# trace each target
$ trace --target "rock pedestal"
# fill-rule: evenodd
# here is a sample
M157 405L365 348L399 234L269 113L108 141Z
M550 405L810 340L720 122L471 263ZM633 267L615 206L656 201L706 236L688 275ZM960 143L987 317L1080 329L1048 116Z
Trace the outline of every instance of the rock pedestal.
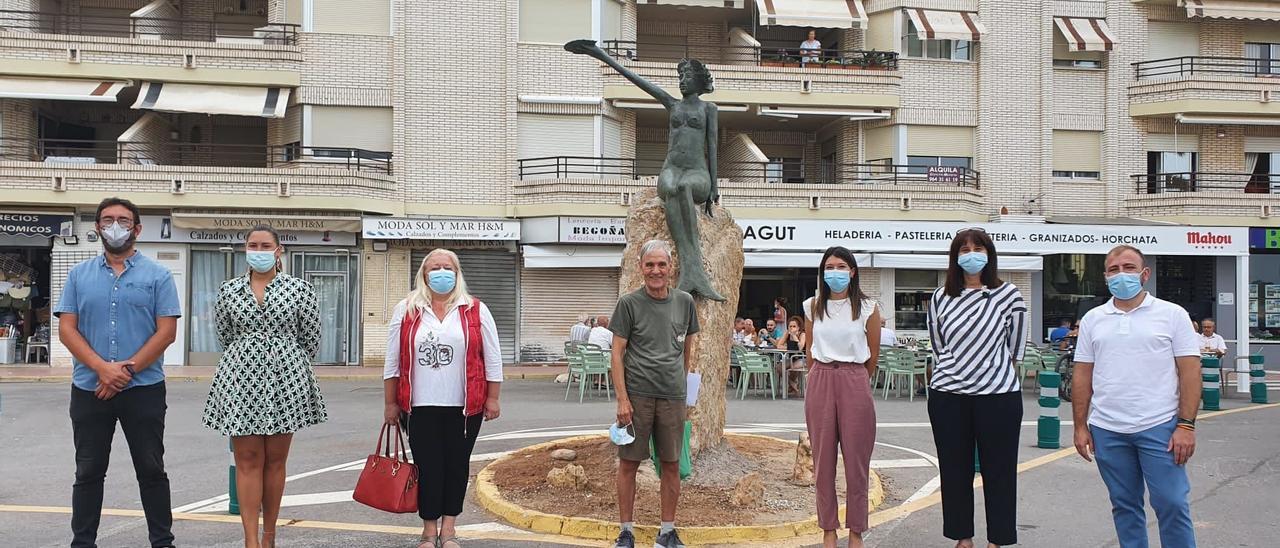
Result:
M814 472L814 465L810 436L806 432L800 434L796 449L795 465L794 466L791 481L798 485L814 485L815 481Z
M694 370L702 375L702 387L696 405L688 415L692 423L691 452L695 457L704 448L716 446L723 440L725 420L725 388L728 375L733 320L737 311L744 260L741 230L726 210L716 204L711 218L699 211L699 233L704 266L709 274L715 290L727 298L723 303L697 298L696 305L700 329L695 348ZM642 287L643 279L639 267L639 251L646 241L656 239L668 241L675 255L672 276L673 284L678 278L681 261L667 226L663 204L658 198L656 188L651 188L634 195L626 224L627 243L621 265L620 293L627 293Z

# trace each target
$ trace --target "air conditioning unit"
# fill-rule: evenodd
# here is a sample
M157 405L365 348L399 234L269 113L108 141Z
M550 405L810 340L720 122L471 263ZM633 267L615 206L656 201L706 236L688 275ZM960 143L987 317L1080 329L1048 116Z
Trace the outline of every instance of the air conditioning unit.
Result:
M67 61L70 63L81 63L81 50L78 48L67 48Z
M184 194L186 189L185 185L185 181L178 179L171 179L171 193L179 195Z

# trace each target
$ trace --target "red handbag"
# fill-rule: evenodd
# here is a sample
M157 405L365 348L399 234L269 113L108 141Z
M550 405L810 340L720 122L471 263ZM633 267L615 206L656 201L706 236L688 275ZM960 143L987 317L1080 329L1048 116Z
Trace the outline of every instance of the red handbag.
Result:
M353 493L353 500L371 507L391 513L413 513L418 511L418 470L415 464L409 462L405 454L404 435L397 423L393 440L386 440L394 425L384 425L374 454L368 456ZM394 454L391 444L395 443Z

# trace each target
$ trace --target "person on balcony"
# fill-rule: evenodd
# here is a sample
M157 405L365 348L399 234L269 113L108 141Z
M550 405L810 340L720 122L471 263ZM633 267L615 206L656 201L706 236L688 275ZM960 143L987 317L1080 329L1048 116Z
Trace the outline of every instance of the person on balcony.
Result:
M806 40L802 42L800 47L802 59L802 64L815 63L820 62L820 58L822 47L822 43L816 39L816 30L809 30Z

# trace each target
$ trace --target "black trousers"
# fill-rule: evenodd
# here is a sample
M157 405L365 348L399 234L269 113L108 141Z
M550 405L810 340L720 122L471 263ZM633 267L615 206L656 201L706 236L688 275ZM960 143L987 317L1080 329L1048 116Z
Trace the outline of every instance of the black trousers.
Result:
M148 526L150 545L154 548L173 546L170 484L163 465L165 417L167 408L165 383L127 389L109 400L99 400L93 392L72 387L70 411L75 449L76 470L72 496L72 548L96 548L96 539L100 522L105 478L117 421L122 428L131 455Z
M928 409L940 467L944 537L955 540L974 537L974 498L973 487L975 444L980 463L987 523L987 541L1002 546L1016 544L1017 463L1023 407L1021 392L989 395L964 395L931 390L928 401Z
M470 459L483 419L483 413L468 417L463 416L461 407L427 407L413 407L408 426L409 443L413 459L419 470L419 516L427 521L439 520L442 516L455 516L461 515L469 477Z

